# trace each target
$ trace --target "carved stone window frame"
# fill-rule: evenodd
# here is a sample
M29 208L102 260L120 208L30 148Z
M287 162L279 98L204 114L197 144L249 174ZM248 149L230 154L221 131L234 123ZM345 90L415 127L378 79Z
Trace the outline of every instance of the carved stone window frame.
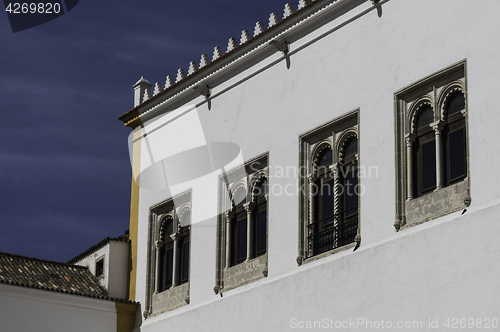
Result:
M150 207L150 214L148 232L148 257L146 281L146 300L144 313L143 315L145 319L160 314L164 312L173 310L189 304L190 277L186 282L181 282L181 243L179 241L185 242L186 238L191 248L191 233L190 214L188 224L184 225L178 217L191 212L191 190L187 191L161 202ZM173 283L171 287L165 290L160 290L159 285L159 270L160 266L159 257L160 250L163 244L162 237L171 236L174 243ZM171 218L173 221L173 234L163 234L164 231L163 226L166 218ZM188 265L191 260L188 256Z
M260 279L267 276L268 252L259 255L255 255L253 246L255 241L254 222L256 211L257 188L265 178L269 182L268 167L268 152L248 161L243 165L228 171L219 177L219 210L217 230L216 279L214 290L215 294L233 289ZM246 188L246 203L242 204L247 214L247 258L243 261L234 265L231 255L231 233L236 207L231 198L236 188L242 186ZM265 197L267 206L266 247L268 249L269 212L268 193Z
M359 165L359 109L355 109L331 121L309 131L299 136L299 163L300 167L299 178L299 231L297 265L301 265L353 247L361 241L360 230L360 220L358 216L357 233L353 242L339 247L332 246L332 249L315 255L312 251L309 238L309 226L314 220L314 202L315 198L314 191L311 187L316 180L318 173L318 158L321 154L323 149L329 148L332 149L332 163L329 167L335 181L334 212L339 210L339 173L342 166L343 150L346 143L354 135L358 140L358 152L356 155L357 164ZM359 199L358 209L361 208Z
M394 224L396 231L417 225L453 212L461 210L470 205L470 179L468 131L467 81L466 68L466 59L443 69L394 93L395 110L396 198L396 216ZM459 182L447 185L443 175L443 168L446 166L443 161L444 155L442 140L442 130L447 126L446 104L449 97L456 91L463 92L465 99L465 108L462 112L465 122L466 177ZM424 104L430 105L434 112L434 121L429 125L435 132L436 156L436 187L433 191L424 193L414 198L414 180L414 153L413 148L416 135L416 117L420 108Z

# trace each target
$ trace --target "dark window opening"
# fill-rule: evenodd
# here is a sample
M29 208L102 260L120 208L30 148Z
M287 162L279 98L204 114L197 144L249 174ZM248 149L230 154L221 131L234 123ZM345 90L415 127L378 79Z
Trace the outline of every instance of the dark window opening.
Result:
M428 105L425 105L419 112L417 120L417 129L426 128L434 121L434 113L432 107Z
M318 217L319 220L323 220L323 224L329 223L333 221L334 207L334 180L329 180L327 181L323 181L321 188L321 194L320 192L321 199L319 200L321 205L319 209L318 209L320 213Z
M447 108L447 115L450 116L457 113L462 111L465 107L465 97L463 93L458 91L451 95L448 101Z
M453 182L458 179L465 177L466 173L465 138L465 131L463 127L453 132L449 133L448 138L449 162L449 182Z
M320 166L327 166L331 164L332 162L332 151L330 147L329 147L324 150L323 151L319 157L318 164Z
M256 234L256 255L260 255L265 253L267 249L267 210L265 209L257 213Z
M347 216L351 215L357 212L358 206L358 194L359 189L358 184L358 176L357 171L354 166L355 165L350 165L350 167L345 169L347 170L344 183L344 200L345 204L344 209L346 217Z
M232 243L230 244L231 250L231 264L234 265L239 264L245 260L247 256L247 213L243 205L247 202L247 190L243 187L239 187L235 192L233 198L233 202L235 206L235 215L231 223Z
M444 144L445 174L446 186L462 180L467 176L467 152L465 119L461 111L465 109L465 95L460 91L455 91L450 97L446 106L447 122L444 132Z
M163 291L171 287L173 282L173 247L161 247L160 254L160 291Z
M335 181L329 168L318 169L318 177L313 188L314 200L314 221L308 226L309 230L309 242L312 255L317 255L330 250L352 243L357 233L358 221L358 177L356 156L358 149L358 139L354 136L346 144L344 150L344 156L339 169L339 187L337 192L339 196L339 211L335 215Z
M188 281L189 277L189 241L185 241L183 244L181 256L181 283L184 283Z
M247 220L246 216L247 216L246 210L242 209L242 211L238 212L235 218L232 223L233 227L233 233L232 237L233 241L232 248L232 261L233 265L239 264L245 260L247 256Z
M96 262L95 271L96 271L95 273L96 277L99 277L103 275L104 273L104 259L100 259L100 260Z
M255 193L258 199L259 198L265 196L268 192L267 179L263 179L258 187L256 187L256 191Z
M466 136L465 119L461 113L456 114L448 117L448 124L444 131L444 140L445 176L447 186L462 180L467 176L467 163Z
M187 282L189 279L189 249L190 242L189 238L190 230L189 226L181 227L179 230L178 238L175 242L171 236L174 228L172 219L168 219L162 227L165 231L162 238L163 244L159 251L159 255L158 259L159 265L159 269L157 272L159 292L162 292L172 287ZM189 212L182 214L180 222L189 220L190 216ZM176 256L174 256L174 251L177 250ZM175 271L174 269L174 265L176 265ZM174 286L174 280L174 278L176 283Z
M257 192L255 199L256 206L253 212L254 231L253 238L254 256L258 256L266 253L267 249L267 200L265 196L269 190L267 188L268 184L267 179L263 179L260 183L256 188Z
M418 115L417 128L418 126L417 135L413 148L413 163L412 167L413 171L414 187L414 197L418 197L435 189L436 187L436 144L434 130L428 125L433 122L434 112L430 106L427 106L422 109Z
M338 230L336 239L338 247L346 245L353 242L357 234L358 220L359 196L360 192L357 163L355 155L357 152L357 139L353 138L350 143L356 142L355 149L352 149L350 154L346 154L344 163L341 174L342 178L342 195L339 199L341 200L341 211L339 211L338 226Z
M345 159L350 158L348 157L354 156L357 152L358 139L356 137L352 137L346 145L344 151Z
M420 190L422 193L430 190L435 188L436 184L436 145L435 140L433 140L422 144L419 150L419 164L421 175L421 181L419 182Z

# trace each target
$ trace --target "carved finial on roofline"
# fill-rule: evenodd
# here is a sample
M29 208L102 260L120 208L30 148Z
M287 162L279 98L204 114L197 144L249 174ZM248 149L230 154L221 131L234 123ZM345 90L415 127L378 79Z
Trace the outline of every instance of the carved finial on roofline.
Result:
M277 14L273 12L273 13L270 14L269 21L269 26L268 26L269 28L275 25L279 22L279 18Z
M285 6L284 10L283 19L284 19L288 17L293 14L294 10L292 4L290 3L286 3Z
M276 25L280 20L279 15L275 13L271 13L271 15L269 15L269 28Z
M241 36L240 41L240 45L245 43L246 42L252 38L250 36L248 30L243 30Z
M166 75L165 89L166 89L175 84L174 80L173 80L172 76L168 75L167 77Z
M304 8L306 6L311 2L308 0L299 0L298 9Z
M185 73L183 69L181 68L179 68L178 71L176 78L176 83L185 78Z
M190 75L194 73L198 69L197 66L196 62L191 61L188 70L188 75Z
M228 53L237 47L237 42L235 38L230 38L228 42L228 45L226 53Z
M208 64L209 62L208 56L206 54L202 54L201 56L199 68L202 68Z
M155 96L161 92L163 91L163 89L161 85L161 83L157 82L156 82L154 86L154 89L153 96Z
M258 35L264 31L265 29L265 28L261 21L257 22L256 23L254 30L254 37Z
M142 102L146 101L151 98L151 94L150 89L146 89L145 88L143 97Z
M214 61L222 56L222 52L220 47L218 46L217 45L214 49L212 60L213 61Z

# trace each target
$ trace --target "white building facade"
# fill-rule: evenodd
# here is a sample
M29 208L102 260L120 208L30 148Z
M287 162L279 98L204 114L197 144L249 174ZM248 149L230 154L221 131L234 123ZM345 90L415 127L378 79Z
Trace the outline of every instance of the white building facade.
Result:
M0 284L0 319L3 331L38 331L43 332L66 331L130 331L123 322L124 311L128 314L128 325L133 324L135 308L127 310L126 305L121 305L112 301L91 298L22 287ZM122 318L121 323L118 315Z
M133 172L130 234L132 250L129 299L141 303L142 317L136 319L136 331L281 331L297 329L441 331L455 326L460 330L498 329L500 316L500 267L498 263L500 199L500 159L496 153L498 105L495 99L500 73L498 38L500 3L494 0L474 1L438 0L406 1L330 0L309 2L300 1L297 10L286 4L283 16L272 14L266 24L257 24L253 32L244 31L238 40L230 38L226 54L216 47L211 61L205 56L163 84L150 85L144 78L135 84L135 107L119 118L134 131L129 139Z
M128 299L128 278L129 264L130 244L126 236L122 236L117 238L107 238L70 260L68 263L71 264L87 267L92 275L96 278L98 283L107 291L107 295L112 298L123 299Z

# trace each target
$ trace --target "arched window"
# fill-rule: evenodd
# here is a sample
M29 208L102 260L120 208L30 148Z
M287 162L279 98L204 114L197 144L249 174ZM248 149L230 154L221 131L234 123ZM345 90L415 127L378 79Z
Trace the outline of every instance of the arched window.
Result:
M356 133L351 130L346 130L337 137L339 151L334 154L330 143L321 143L316 149L313 159L314 174L311 179L312 183L309 189L313 204L312 219L308 225L309 255L313 256L354 242L358 227L358 174L357 163L358 141Z
M251 254L254 256L259 256L265 254L267 250L267 201L268 187L267 178L263 178L258 181L254 189L254 202L255 206L252 215L253 222L254 224L253 228L254 232L252 242L253 240L253 245L254 253Z
M191 213L191 191L189 190L153 205L150 209L148 233L149 237L147 247L148 265L146 270L145 299L145 308L146 316L155 315L162 312L171 310L189 304L190 247Z
M180 209L179 216L180 230L179 232L181 236L179 240L180 249L179 259L180 257L180 284L188 282L189 278L190 252L190 243L189 228L191 224L191 210L190 205Z
M434 111L430 105L423 105L416 114L414 122L415 126L414 128L416 136L413 151L414 155L412 168L413 168L413 180L416 185L414 187L414 197L418 197L435 189L436 187L436 149L435 134L433 129L430 125L434 120Z
M444 108L446 124L443 133L444 156L445 174L444 178L446 182L446 186L462 180L467 175L466 144L466 137L465 118L462 112L465 108L465 95L460 91L454 91L448 98Z
M161 248L159 250L159 264L158 277L159 281L158 286L158 291L161 292L169 288L173 285L173 280L174 272L173 274L174 254L174 240L172 239L173 229L173 225L174 221L172 216L168 215L163 220L161 224L160 233Z
M268 175L268 154L266 153L249 160L245 163L219 176L219 203L220 213L218 217L216 250L217 254L216 273L214 292L219 293L222 289L229 290L260 278L267 277L267 231L268 227L267 223Z
M244 261L247 257L247 231L248 227L247 222L247 214L244 205L247 201L247 192L245 186L239 184L234 191L233 200L234 210L233 219L231 223L232 227L232 242L231 248L232 253L231 257L232 265L238 264Z
M250 201L247 201L247 191L244 185L237 185L233 197L234 206L232 216L231 226L232 232L230 236L231 246L230 261L232 266L236 265L266 253L267 249L267 194L268 190L267 177L261 173L256 176L259 177L255 180Z
M177 217L173 212L164 217L160 225L160 232L158 248L157 292L161 292L184 283L188 282L189 278L190 246L190 237L191 211L189 205L181 208Z
M332 254L353 247L355 242L361 242L361 235L357 234L358 206L356 193L353 191L357 184L357 169L359 118L359 111L355 110L329 122L321 125L300 136L299 159L300 172L299 181L299 250L297 258L298 265L311 260L315 260L314 256ZM350 191L345 193L343 189L347 185ZM354 200L352 195L356 195L356 203ZM355 236L350 236L353 229Z
M334 193L335 184L334 175L331 166L333 161L332 154L332 147L328 144L320 147L315 159L316 171L316 177L311 193L314 197L314 216L313 221L309 226L311 231L310 240L312 243L312 251L317 254L333 249L334 243L334 203L335 191Z
M358 177L357 153L358 151L358 140L356 136L349 138L344 147L341 163L339 175L342 187L340 191L341 195L340 201L341 211L339 211L338 226L338 246L342 246L353 242L357 233L358 219L359 194Z
M422 223L468 207L471 202L468 172L468 152L467 123L468 119L466 80L466 65L465 61L437 72L401 90L395 95L396 139L396 219L394 226L397 231L409 225Z
M334 216L334 176L331 168L332 162L332 150L330 145L325 145L318 154L317 159L318 160L317 164L316 185L314 189L315 193L315 222L321 222L317 224L317 232L324 225L333 222Z

